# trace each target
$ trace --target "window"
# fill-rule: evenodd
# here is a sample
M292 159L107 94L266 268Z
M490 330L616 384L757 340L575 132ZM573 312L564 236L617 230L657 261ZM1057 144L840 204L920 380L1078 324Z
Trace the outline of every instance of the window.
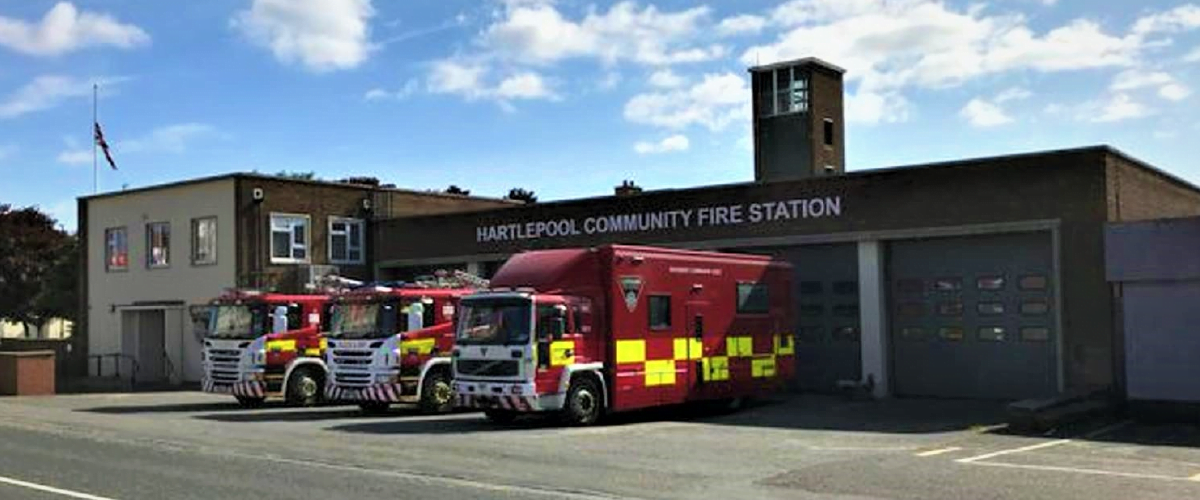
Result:
M962 290L963 284L961 278L942 278L934 281L934 290L941 292L949 292Z
M671 328L671 297L668 295L651 295L648 297L649 311L649 325L651 329L667 329Z
M106 271L123 271L128 269L128 251L127 230L124 226L118 228L110 228L105 230L106 251L105 255Z
M959 341L963 339L963 329L960 327L941 327L938 332L938 336L944 340Z
M834 146L835 142L834 136L835 132L834 120L827 118L824 121L824 145L830 147Z
M984 277L977 278L977 289L985 291L996 291L1003 290L1005 286L1005 280L1003 276L988 276Z
M912 340L921 340L925 338L925 331L923 328L915 327L904 327L901 331L901 337L905 339Z
M900 279L897 284L898 293L909 295L918 295L924 293L924 281L919 279Z
M806 326L799 329L799 339L803 342L819 342L823 336L823 329L820 327L810 327Z
M758 283L739 283L737 286L737 313L742 314L764 314L768 312L769 306L768 290L766 285Z
M837 341L860 341L860 335L859 328L854 326L836 327L833 332L833 338Z
M308 216L271 214L271 262L276 263L299 263L308 262L309 258L308 250L309 232L308 226L309 220Z
M169 223L163 222L147 224L146 228L147 238L147 267L152 268L161 268L169 266L170 228Z
M329 221L329 259L331 263L348 264L360 264L364 262L363 237L365 224L363 220L346 218L331 217Z
M800 295L818 295L823 293L823 286L821 281L800 281Z
M215 217L192 219L192 251L191 260L193 265L209 265L217 263L217 218Z
M853 281L839 281L833 283L833 293L840 295L856 295L858 292L858 283Z
M824 315L824 306L820 304L801 304L800 309L800 315L803 317L807 317L811 318L816 317L820 317Z
M977 305L977 310L980 315L990 316L1001 315L1005 313L1005 307L1003 303L999 302L982 302Z
M859 306L856 304L839 304L832 307L833 316L847 318L855 318L859 317Z
M1047 279L1045 276L1037 275L1028 275L1030 276L1025 276L1020 279L1019 286L1021 290L1034 291L1045 290L1048 285Z
M964 307L962 301L951 301L947 302L943 302L938 305L938 314L942 316L955 317L959 317L963 315Z
M760 111L762 116L771 116L794 113L804 113L809 111L809 81L804 72L796 68L786 67L763 73L758 91L759 95Z
M924 303L914 302L905 303L899 304L897 314L903 318L919 318L925 315L926 307Z
M1020 310L1022 315L1029 315L1033 316L1046 314L1049 310L1049 306L1046 300L1030 300L1022 302Z
M1043 327L1022 327L1020 333L1022 341L1043 342L1050 340L1050 329Z
M1005 328L999 327L982 327L978 329L977 336L979 340L995 342L1001 342L1005 340L1005 335L1006 331Z

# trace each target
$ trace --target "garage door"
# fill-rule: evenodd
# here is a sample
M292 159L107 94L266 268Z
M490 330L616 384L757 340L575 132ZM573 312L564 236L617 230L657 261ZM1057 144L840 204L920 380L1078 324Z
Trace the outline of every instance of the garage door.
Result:
M793 295L796 299L797 329L796 373L798 386L803 390L818 392L833 392L839 379L857 381L861 378L861 355L857 255L856 244L839 244L795 247L781 249L774 253L791 262L795 270Z
M889 245L888 272L893 377L896 395L984 399L1018 399L1050 396L1057 392L1056 316L1050 234L1043 232L980 237L936 239L894 242Z

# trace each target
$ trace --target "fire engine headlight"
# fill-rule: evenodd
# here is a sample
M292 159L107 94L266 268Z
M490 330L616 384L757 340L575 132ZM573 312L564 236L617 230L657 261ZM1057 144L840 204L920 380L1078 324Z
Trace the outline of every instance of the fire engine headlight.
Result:
M255 352L253 358L253 364L257 366L264 366L266 363L266 353L265 349L260 349Z

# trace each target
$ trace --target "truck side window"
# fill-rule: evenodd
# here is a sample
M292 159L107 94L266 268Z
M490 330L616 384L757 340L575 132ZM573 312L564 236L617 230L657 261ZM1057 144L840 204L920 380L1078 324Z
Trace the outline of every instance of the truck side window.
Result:
M769 302L768 289L766 284L754 282L743 282L737 284L737 308L736 312L739 314L765 314L769 312Z
M303 321L303 309L301 305L297 304L289 304L287 308L287 330L294 330L302 328L306 326Z
M544 340L554 338L554 328L553 326L556 312L554 305L537 305L537 340Z
M657 330L671 328L671 297L668 295L650 295L648 298L649 308L649 328Z

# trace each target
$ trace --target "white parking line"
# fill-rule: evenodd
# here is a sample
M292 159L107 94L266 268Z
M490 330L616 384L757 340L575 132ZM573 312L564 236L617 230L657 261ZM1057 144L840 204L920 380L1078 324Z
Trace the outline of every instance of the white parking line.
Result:
M21 487L78 499L89 500L115 500L108 497L104 497L63 489L38 484L0 476L0 483Z
M948 447L944 448L931 450L915 454L915 456L922 457L930 457L961 450L961 447Z
M1016 464L997 462L969 462L971 465L982 466L1012 468L1043 471L1058 472L1066 472L1084 474L1134 478L1159 480L1168 481L1197 481L1196 477L1190 478L1179 476L1171 476L1151 474L1134 473L1065 467L1021 464Z
M1199 473L1195 475L1194 475L1189 478L1190 481L1193 481L1200 482L1200 473Z
M1071 439L1061 439L1018 448L1017 448L988 453L971 457L955 460L960 463L971 463L1000 456L1040 449L1056 446L1068 443L1072 441Z

